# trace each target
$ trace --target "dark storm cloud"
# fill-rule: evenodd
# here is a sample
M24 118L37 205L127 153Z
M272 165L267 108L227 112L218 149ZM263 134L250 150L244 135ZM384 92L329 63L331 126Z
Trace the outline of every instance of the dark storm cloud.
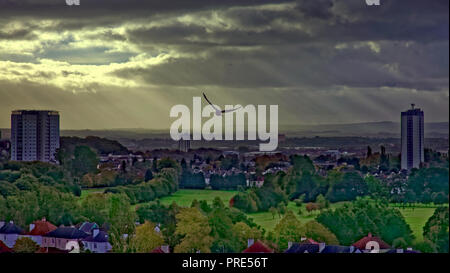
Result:
M303 114L309 122L334 120L341 121L351 120L357 113L363 120L371 120L371 116L379 116L381 108L385 119L397 119L397 106L413 98L433 111L434 120L448 113L449 59L449 0L381 0L381 6L367 6L364 0L301 0L295 1L261 0L177 0L173 1L113 0L81 0L81 6L67 6L64 0L32 0L24 1L0 0L0 61L7 61L0 71L1 89L5 98L0 103L0 109L15 101L18 94L28 100L29 104L58 105L58 97L66 105L73 103L83 109L83 121L72 115L70 124L82 127L100 104L104 117L92 123L92 128L107 124L112 127L119 120L124 127L129 120L139 120L144 128L147 120L139 114L146 106L146 101L153 101L152 109L160 107L154 122L164 125L159 119L173 103L174 98L189 101L198 89L207 85L209 92L221 98L242 96L258 100L261 104L274 102L286 107L284 117L292 115L292 121ZM122 119L116 117L116 109L121 109L134 114ZM70 92L63 93L67 86L77 86ZM75 106L66 112L78 112ZM52 95L45 95L48 88Z
M0 15L4 18L11 18L19 16L30 17L36 17L44 19L73 18L82 19L94 16L99 17L114 17L120 20L126 20L131 19L130 14L134 17L145 17L162 13L172 13L189 12L207 9L220 9L225 7L261 5L267 3L274 3L274 1L268 0L172 0L168 1L122 0L80 0L80 6L67 6L65 0L20 0L16 1L10 0L0 0ZM275 3L287 2L288 1L278 0Z
M218 85L238 88L259 87L328 86L338 85L360 87L400 87L431 91L440 90L448 86L448 53L441 53L448 48L448 43L426 45L422 44L407 45L398 43L384 42L379 44L381 52L377 52L365 43L358 48L347 48L336 50L334 46L321 45L287 46L268 46L246 52L235 48L220 48L209 51L210 55L205 58L173 58L169 62L147 68L129 68L117 70L115 75L125 78L133 78L149 84L198 86L205 85Z
M306 15L306 16L314 18L326 19L330 19L333 15L331 9L332 8L334 4L332 0L322 0L310 1L306 1L302 0L304 1L297 1L296 9L297 9Z
M32 39L37 37L32 33L30 29L20 29L18 30L8 31L4 31L0 30L0 40L4 39L13 40L27 40Z

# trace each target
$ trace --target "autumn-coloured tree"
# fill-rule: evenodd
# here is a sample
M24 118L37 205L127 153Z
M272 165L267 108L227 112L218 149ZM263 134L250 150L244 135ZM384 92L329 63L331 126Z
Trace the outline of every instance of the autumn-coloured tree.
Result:
M319 206L315 203L310 203L312 202L306 204L306 209L308 212L309 213L310 213L315 210L318 210L319 208Z
M155 224L145 220L145 223L137 227L136 228L136 232L134 236L131 240L131 247L133 252L144 253L150 253L154 249L162 245L164 242L162 235L155 230Z
M242 222L237 222L233 227L233 231L236 236L237 236L239 241L240 247L239 251L240 251L244 250L247 246L248 239L254 239L255 241L259 239L262 239L262 234L260 230L255 227L251 228L246 223Z
M323 242L329 245L336 245L340 244L336 236L331 231L321 224L314 220L307 222L303 227L303 231L305 236L318 242Z
M14 246L13 247L13 251L16 253L35 253L39 248L39 246L31 239L27 237L22 237L17 239Z
M303 234L302 226L300 222L291 210L288 210L278 224L274 227L275 240L278 245L280 250L285 250L288 246L288 242L299 242Z
M204 215L196 208L185 208L181 210L181 212L176 215L177 222L176 229L175 233L184 236L180 244L176 245L174 251L177 253L197 253L195 252L207 253L212 252L210 248L214 239L210 235L211 229L208 222L208 218Z

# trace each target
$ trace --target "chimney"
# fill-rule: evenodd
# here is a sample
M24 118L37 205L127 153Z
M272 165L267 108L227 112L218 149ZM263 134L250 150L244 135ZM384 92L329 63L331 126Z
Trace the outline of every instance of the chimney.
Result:
M162 244L161 249L164 253L170 253L170 250L169 245L163 245Z
M46 222L46 217L43 217L41 221L44 222Z
M323 249L324 249L326 244L324 243L319 243L319 253L321 253Z
M99 233L99 229L98 228L94 228L96 229L93 229L93 238L95 238Z
M254 239L252 238L250 239L248 239L248 243L247 247L249 247L254 244Z
M370 231L368 234L369 239L370 238L372 237L372 233Z
M293 242L289 241L288 244L288 248L289 250L292 246Z
M29 230L30 232L35 228L35 224L31 223L29 226Z

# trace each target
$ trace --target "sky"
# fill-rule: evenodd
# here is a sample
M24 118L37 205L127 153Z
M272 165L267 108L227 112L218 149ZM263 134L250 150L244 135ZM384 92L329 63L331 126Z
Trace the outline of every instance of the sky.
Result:
M449 0L381 0L381 6L367 6L364 0L303 0L293 1L273 0L173 0L169 1L119 0L80 0L80 6L67 6L64 0L0 0L0 128L10 128L10 112L15 109L49 109L61 111L61 129L168 128L173 120L169 116L170 108L177 104L192 105L192 97L206 93L210 100L219 105L232 104L279 105L279 124L305 125L400 120L400 112L408 109L412 102L425 111L425 122L449 121Z

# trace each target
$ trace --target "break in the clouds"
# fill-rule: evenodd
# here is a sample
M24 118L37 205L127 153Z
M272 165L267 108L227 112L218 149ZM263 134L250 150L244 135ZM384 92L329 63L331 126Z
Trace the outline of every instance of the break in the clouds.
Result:
M214 1L193 0L165 1L81 0L81 6L67 6L64 0L0 0L0 127L9 127L9 112L16 108L51 108L61 111L63 128L115 128L122 127L168 128L169 122L168 112L172 105L182 103L189 104L193 96L197 96L206 90L214 100L223 103L279 104L280 123L297 124L398 120L400 111L406 109L411 101L424 109L428 121L448 121L449 107L449 24L448 0L381 0L381 6L367 6L363 0L256 1L252 0Z

